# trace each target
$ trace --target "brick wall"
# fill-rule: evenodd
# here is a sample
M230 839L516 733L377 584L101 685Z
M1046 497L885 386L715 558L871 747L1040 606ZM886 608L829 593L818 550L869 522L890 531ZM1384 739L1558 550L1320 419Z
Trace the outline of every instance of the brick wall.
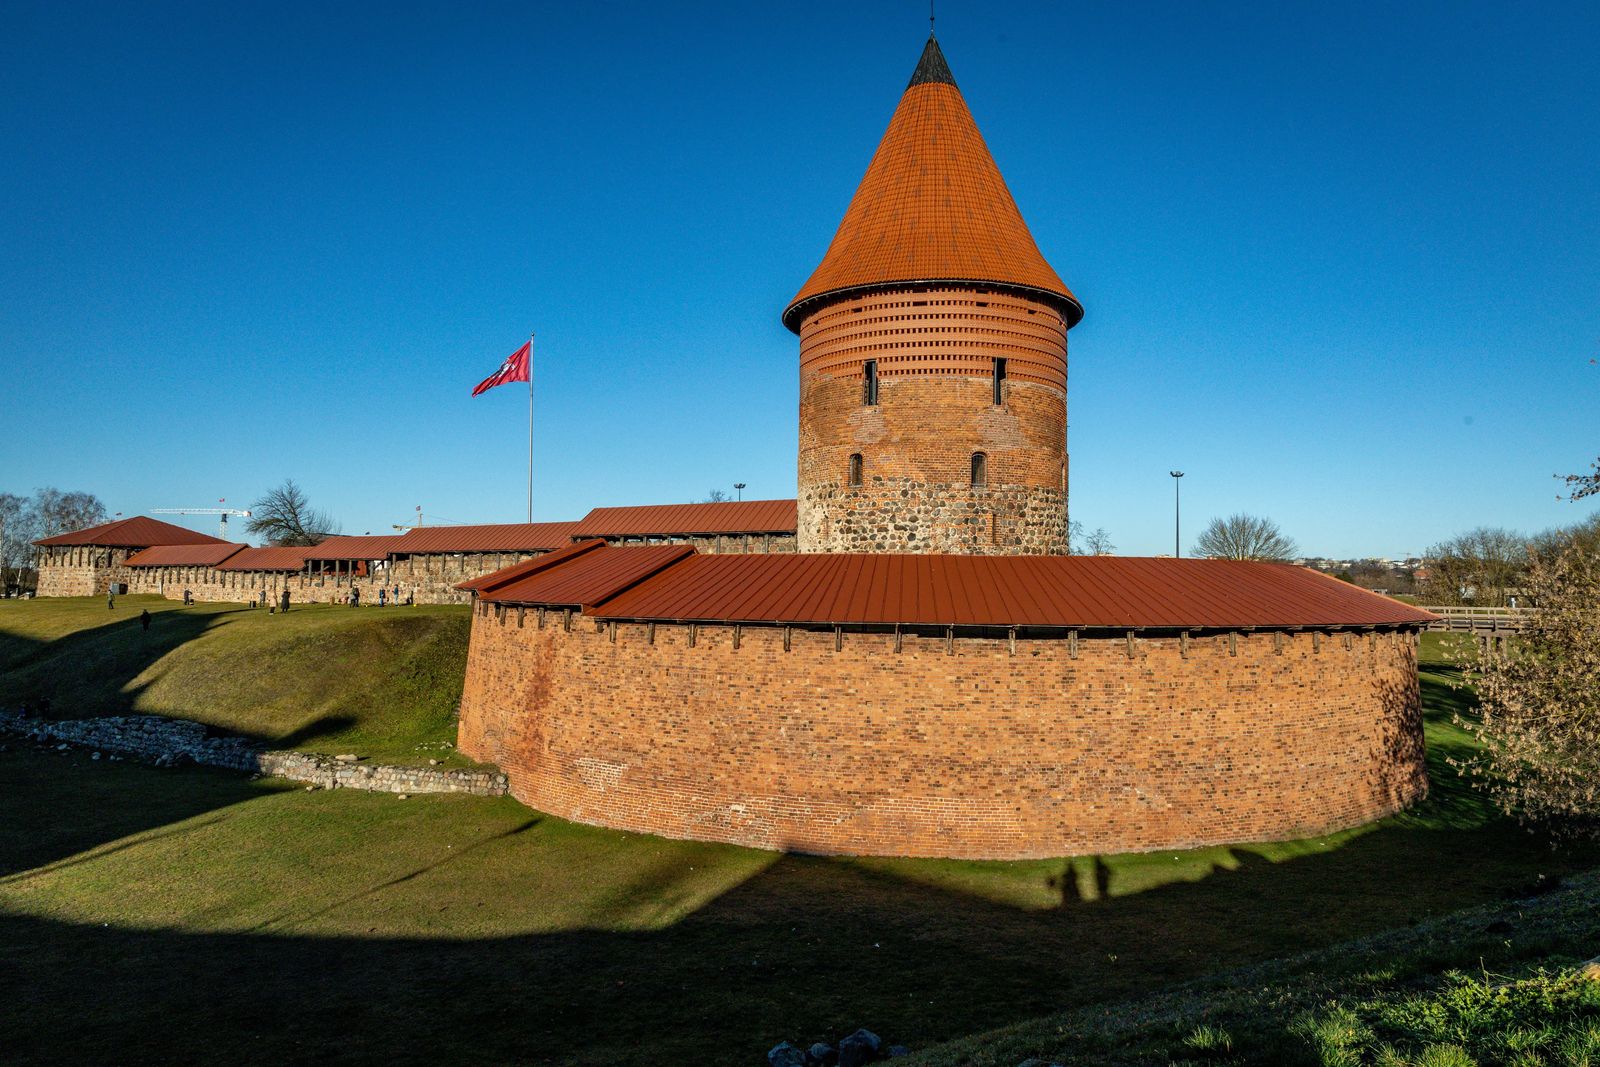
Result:
M754 627L732 627L681 627L628 624L597 633L594 620L578 616L568 632L554 612L540 629L534 610L474 613L458 748L507 771L513 794L537 809L578 821L669 836L820 853L1012 858L1160 849L1310 835L1370 821L1412 803L1426 792L1413 634L1261 634L1135 639L1079 638L990 638L933 636L895 635L844 633L791 629Z
M1057 554L1067 552L1066 329L1059 313L1041 302L979 290L933 289L869 295L828 305L802 323L798 485L799 545L802 551L955 552L969 554ZM877 361L878 404L864 404L865 361ZM994 403L995 359L1007 360L999 406ZM981 485L973 482L973 454L982 452L986 469ZM851 485L851 456L861 456L861 485Z

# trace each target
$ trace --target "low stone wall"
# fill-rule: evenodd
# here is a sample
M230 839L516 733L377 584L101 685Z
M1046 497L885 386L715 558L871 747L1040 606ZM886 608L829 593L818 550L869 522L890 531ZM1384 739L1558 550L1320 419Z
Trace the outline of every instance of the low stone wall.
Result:
M507 794L506 776L498 771L489 771L369 764L342 761L322 755L281 750L260 752L257 758L257 768L260 773L329 788L343 788L409 794L432 793L464 793L481 796L498 796Z
M344 788L407 794L436 793L463 793L482 796L502 796L508 791L505 775L494 771L366 764L312 753L265 750L246 739L234 736L212 736L204 724L155 716L124 716L58 721L24 717L14 712L0 711L0 731L24 736L41 743L59 743L122 755L161 766L187 762L289 779L329 789Z

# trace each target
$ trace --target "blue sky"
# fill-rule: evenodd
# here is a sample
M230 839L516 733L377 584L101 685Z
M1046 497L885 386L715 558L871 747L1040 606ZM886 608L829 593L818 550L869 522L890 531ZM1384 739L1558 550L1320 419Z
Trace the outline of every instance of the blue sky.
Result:
M293 476L353 534L407 522L417 504L442 521L520 521L524 511L526 395L513 385L470 399L469 389L537 329L536 519L575 518L596 505L687 501L742 480L748 499L794 493L798 347L777 316L821 257L917 59L928 25L918 1L866 4L84 5L0 3L0 490L90 489L118 512L249 499ZM1241 510L1268 515L1318 555L1406 554L1478 523L1533 529L1580 520L1594 508L1558 502L1554 474L1586 469L1600 448L1600 8L1593 4L1242 5L943 2L937 26L953 71L1041 248L1088 309L1070 337L1071 513L1132 555L1171 551L1171 468L1184 469L1185 541L1206 517Z

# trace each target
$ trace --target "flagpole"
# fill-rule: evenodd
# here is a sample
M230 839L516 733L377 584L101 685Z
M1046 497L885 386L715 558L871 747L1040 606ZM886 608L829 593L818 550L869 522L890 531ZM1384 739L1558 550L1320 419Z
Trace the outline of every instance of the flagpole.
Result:
M534 334L530 332L528 368L529 393L528 398L529 403L528 414L529 439L528 444L528 490L527 523L532 524L533 480L533 421L534 417L533 394L533 352Z

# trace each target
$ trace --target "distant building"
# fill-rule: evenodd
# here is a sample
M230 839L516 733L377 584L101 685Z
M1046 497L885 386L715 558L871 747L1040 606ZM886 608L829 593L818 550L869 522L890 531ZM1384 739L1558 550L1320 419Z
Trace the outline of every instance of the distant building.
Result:
M46 537L33 542L38 551L38 596L102 596L115 587L119 590L125 579L123 565L130 555L156 545L225 545L220 539L145 516L135 516L76 531Z

